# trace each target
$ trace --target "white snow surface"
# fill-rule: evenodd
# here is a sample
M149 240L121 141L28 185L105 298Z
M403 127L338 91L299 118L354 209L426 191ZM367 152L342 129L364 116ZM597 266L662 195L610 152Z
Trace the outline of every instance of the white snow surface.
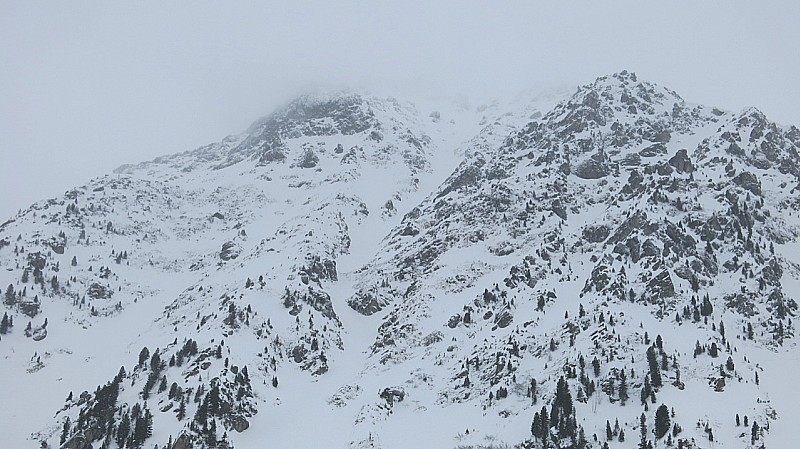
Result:
M117 404L127 410L139 401L154 414L152 433L142 447L164 447L188 429L200 403L188 400L185 420L176 419L177 402L155 386L146 401L140 394L150 368L136 366L141 348L158 351L165 362L190 338L210 355L219 347L223 357L188 359L185 366L164 366L167 384L209 390L213 377L234 382L235 370L247 366L252 393L238 402L250 427L240 432L217 417L217 434L238 448L441 448L540 447L531 434L532 417L554 398L558 378L566 376L588 447L600 448L606 440L606 420L620 423L626 441L607 441L611 449L638 445L640 414L645 413L651 438L656 407L666 403L682 431L675 436L702 448L791 447L793 424L800 422L800 403L793 380L800 361L793 324L800 287L798 175L782 160L797 160L798 129L776 127L754 109L736 113L685 103L677 94L624 72L599 79L572 94L530 95L488 105L424 101L414 103L356 93L307 96L258 121L245 132L202 148L119 169L55 198L36 203L0 227L0 287L12 286L17 302L0 307L15 324L0 340L0 428L7 448L58 447L64 421L78 422L81 391L91 395L125 368ZM648 367L646 351L660 335L669 364L655 402L643 407L639 397ZM732 215L732 203L752 217L750 247L747 228L721 224L713 251L713 268L686 269L707 259L703 224ZM653 240L657 255L634 257L622 250L631 235ZM698 320L674 318L708 293L714 312ZM642 225L617 243L611 240L640 211L654 230ZM623 407L617 391L603 392L625 370L630 398ZM750 427L736 426L735 415L769 426L752 446ZM665 271L675 291L660 297L650 280ZM668 161L684 148L694 169L681 171ZM579 363L597 388L584 402ZM738 292L750 299L751 312L739 310L728 300ZM695 344L719 346L719 357L694 353ZM379 305L365 314L354 310L368 294ZM608 172L599 177L577 175L594 163ZM789 313L779 317L773 291L781 292ZM403 400L388 401L379 394L387 388L403 392ZM768 284L773 259L783 269L776 284ZM746 171L760 182L758 194L740 177ZM593 242L586 230L604 227L607 236ZM43 282L35 282L36 257L41 257ZM538 382L536 405L529 393L531 378ZM605 269L609 287L592 280ZM513 283L513 266L529 276ZM592 359L600 360L599 377L592 372ZM37 338L24 335L29 320ZM640 191L630 181L641 174ZM736 369L723 367L730 355ZM509 396L496 398L500 386Z

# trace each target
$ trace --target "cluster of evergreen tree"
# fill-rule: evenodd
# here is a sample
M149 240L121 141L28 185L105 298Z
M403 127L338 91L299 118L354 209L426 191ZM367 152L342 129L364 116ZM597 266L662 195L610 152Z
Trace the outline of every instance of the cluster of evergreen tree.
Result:
M153 417L150 411L146 407L142 411L142 406L137 402L132 408L130 412L124 411L118 427L115 439L120 448L141 448L146 440L152 436L152 423Z
M148 407L137 402L128 411L127 404L121 405L117 404L120 391L120 384L127 376L123 367L113 381L97 388L95 392L80 410L77 421L73 424L68 417L64 422L60 439L61 446L72 438L83 438L86 444L103 440L102 447L108 447L113 440L120 448L129 448L134 449L143 447L144 443L152 434L152 426L153 416ZM71 393L68 401L72 400Z
M187 418L187 405L192 401L198 405L194 417L189 422L185 434L181 437L197 448L231 449L226 430L233 429L241 431L249 426L246 419L256 412L252 403L253 393L247 368L231 365L225 358L223 376L213 378L208 385L201 383L195 388L183 388L176 382L168 383L168 366L176 366L199 353L196 341L189 339L171 357L168 364L161 357L162 352L157 349L152 352L145 346L140 351L134 373L149 374L140 395L146 401L158 384L158 393L165 394L174 406L176 418L181 421ZM77 420L64 419L59 445L64 445L75 438L74 447L95 447L92 443L100 441L99 447L113 447L136 449L143 448L152 434L153 416L146 402L130 404L118 402L123 380L131 378L122 366L114 380L97 388L94 394L83 393L78 401L74 401L71 393L66 401L73 406L80 406ZM215 349L207 349L201 352L207 358L221 351L221 344ZM174 444L170 435L170 442L164 447L171 448Z
M702 303L698 304L698 299L694 296L691 297L691 305L687 305L683 308L682 313L676 315L676 321L680 322L682 319L687 320L691 319L695 324L713 314L713 306L707 293L703 296Z
M0 322L0 334L4 335L8 333L13 326L13 316L9 316L7 312L4 312L2 319Z
M530 431L542 448L555 447L566 449L581 449L588 447L583 428L577 425L576 412L567 380L563 376L558 379L555 395L550 405L550 411L548 412L547 406L543 406L540 412L535 412Z

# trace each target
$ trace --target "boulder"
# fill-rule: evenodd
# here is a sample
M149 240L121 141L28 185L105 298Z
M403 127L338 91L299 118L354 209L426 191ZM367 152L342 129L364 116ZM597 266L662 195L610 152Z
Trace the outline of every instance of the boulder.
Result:
M575 167L574 174L583 179L601 179L609 174L608 168L604 163L593 158L591 158Z
M181 434L173 444L172 449L192 449L193 445L192 444L192 440L190 436L186 434Z
M749 191L759 196L762 194L761 185L760 181L757 176L752 173L744 171L738 175L733 178L733 182L744 189Z
M232 260L237 258L240 254L241 250L239 246L235 242L231 241L226 241L222 246L220 254L220 258L224 261Z
M233 419L233 427L235 431L240 433L248 429L249 427L249 422L244 417L238 416Z
M673 167L680 173L690 173L694 171L694 168L692 163L688 156L687 149L680 149L673 157L668 160L669 164Z
M650 302L657 302L656 299L662 299L670 297L675 294L674 284L667 269L663 270L649 281L647 285L647 291L651 295Z
M389 406L393 406L394 402L401 402L404 400L406 393L402 388L398 387L387 387L380 392L379 396L385 400Z
M598 243L602 242L607 238L610 233L610 228L606 225L587 225L582 231L582 235L585 240L591 243Z
M97 283L92 283L87 290L87 294L90 298L95 299L109 299L113 294L113 290L101 284Z

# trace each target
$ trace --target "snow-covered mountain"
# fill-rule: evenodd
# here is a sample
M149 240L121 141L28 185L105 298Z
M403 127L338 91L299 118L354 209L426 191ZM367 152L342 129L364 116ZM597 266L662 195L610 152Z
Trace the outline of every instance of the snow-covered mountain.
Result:
M459 101L422 105L350 91L303 96L258 121L243 133L198 149L123 168L54 199L38 202L0 226L0 276L5 314L0 331L2 427L10 447L118 448L307 447L357 448L624 447L787 447L800 414L792 378L800 360L793 321L800 292L800 130L772 123L756 108L737 113L687 103L676 93L623 72L600 78L568 95L529 96L475 107Z

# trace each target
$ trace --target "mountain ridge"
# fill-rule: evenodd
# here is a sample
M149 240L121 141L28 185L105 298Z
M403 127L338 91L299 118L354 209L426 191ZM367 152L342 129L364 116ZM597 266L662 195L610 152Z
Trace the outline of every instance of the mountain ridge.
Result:
M0 227L0 286L11 282L4 306L16 323L0 341L9 374L23 366L29 373L5 376L19 385L55 385L57 367L74 367L78 357L99 358L77 329L109 339L125 351L108 357L124 367L84 381L67 373L70 390L87 389L64 403L41 397L27 419L61 409L32 439L79 449L107 441L107 447L252 447L257 441L296 448L324 441L297 426L315 416L334 448L398 447L406 441L422 447L539 447L556 444L566 447L622 447L638 436L640 412L645 415L645 441L688 447L782 444L788 434L783 414L798 415L779 395L786 384L762 368L791 369L800 267L796 258L800 132L794 127L780 127L752 108L738 114L687 103L676 93L623 72L596 79L555 105L545 100L470 109L454 108L422 112L409 103L352 93L303 97L259 120L241 134L198 149L119 169L53 200L38 203ZM658 402L676 409L667 433L653 423ZM618 419L628 442L623 444L615 427L608 438L598 412ZM108 322L140 326L114 337L106 328ZM759 429L739 429L735 414L747 415ZM27 363L13 348L36 351ZM429 421L440 424L436 432L419 432ZM28 332L19 330L26 319L35 324Z

